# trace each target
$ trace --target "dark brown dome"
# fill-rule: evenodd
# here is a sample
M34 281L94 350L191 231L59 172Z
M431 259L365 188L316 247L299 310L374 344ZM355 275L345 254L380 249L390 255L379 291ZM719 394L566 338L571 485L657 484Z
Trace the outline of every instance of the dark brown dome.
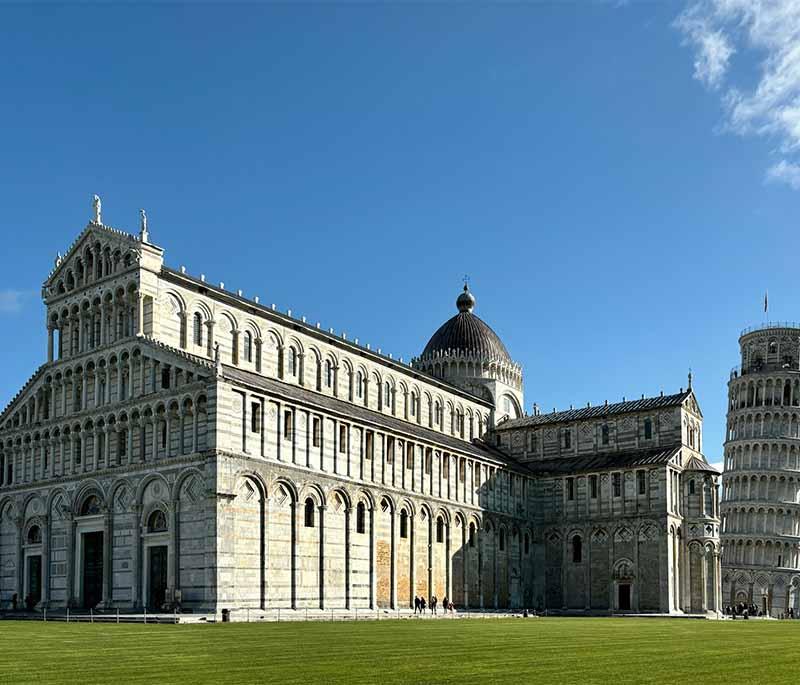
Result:
M434 334L425 347L421 356L423 359L438 353L457 352L478 357L484 360L498 360L509 363L513 363L505 346L495 332L483 321L472 312L475 305L475 299L465 284L464 290L457 299L457 306L459 313L443 324Z

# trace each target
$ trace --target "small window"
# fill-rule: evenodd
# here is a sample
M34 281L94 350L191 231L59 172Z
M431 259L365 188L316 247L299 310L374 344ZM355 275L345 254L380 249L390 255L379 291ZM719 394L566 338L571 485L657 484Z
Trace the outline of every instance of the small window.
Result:
M575 535L572 539L572 555L573 563L582 563L582 541L579 535Z
M253 402L251 405L251 432L256 433L261 433L261 406L259 402Z
M589 477L590 493L590 497L595 500L598 496L598 475L590 475Z
M461 459L459 465L459 478L460 482L465 482L466 478L466 461L463 459Z
M38 544L42 542L42 537L41 530L39 526L34 525L30 528L28 532L27 539L28 544Z
M161 370L161 389L170 389L170 369L166 368Z
M366 529L365 522L366 510L365 506L363 502L359 502L356 509L356 532L359 534L364 534Z
M449 462L450 462L449 458L444 457L442 463L442 477L445 479L449 479L450 466Z
M158 509L153 511L148 518L148 522L147 529L149 533L157 533L167 531L167 526L166 515L162 510Z
M505 548L505 533L504 529L500 529L499 536L499 550L504 552Z
M403 509L400 514L400 538L408 538L408 516L407 512Z
M444 543L444 522L442 517L438 517L436 523L436 543Z
M246 362L252 362L253 358L253 337L250 331L245 331L243 343L243 355Z
M689 494L693 495L694 493L695 495L695 482L693 479L689 481Z
M604 424L602 427L602 444L604 445L608 445L609 443L609 428L608 424Z
M469 547L475 547L476 532L476 528L474 523L470 523L469 528Z
M537 450L537 437L535 433L530 433L529 436L529 451L534 452Z
M203 342L203 324L202 315L199 313L195 313L193 319L193 338L195 346L202 346Z
M567 499L571 501L574 500L575 496L574 482L574 478L568 477L566 480Z
M363 398L365 390L365 381L363 373L360 370L357 375L356 393L358 398Z
M119 456L127 456L127 442L128 436L127 429L122 429L118 434L118 452Z
M327 388L331 388L333 385L333 365L330 360L326 360L325 367L325 383Z
M566 450L571 448L571 429L565 428L563 434L563 446Z
M646 471L637 471L637 487L639 495L644 495L646 492Z
M418 396L412 392L411 398L410 411L411 417L416 416L418 403Z
M289 440L293 439L293 416L291 410L285 410L284 413L284 439Z
M528 533L525 533L524 538L524 553L525 555L529 554L530 543L530 539Z
M384 409L391 409L391 384L387 381L384 386Z
M308 498L305 500L304 511L304 526L308 528L313 528L315 524L314 520L315 514L315 504L313 498Z
M441 404L437 401L435 405L435 423L437 426L441 426L442 420L442 409Z
M315 447L320 447L321 443L321 421L319 417L314 417L312 421L312 445Z
M613 491L613 497L621 497L621 473L615 473L612 475Z
M99 499L95 496L91 494L84 502L81 508L81 516L101 514L101 507Z
M365 459L373 459L374 455L374 435L372 431L367 431L365 438L365 452L366 450Z
M414 465L414 448L413 444L408 443L406 446L406 468L413 469Z
M162 421L161 426L161 448L166 450L167 444L167 426L166 421Z
M346 452L347 448L347 426L343 425L339 425L339 452Z
M428 448L425 459L425 472L430 475L432 471L432 451Z
M648 418L644 420L644 440L648 440L652 439L652 419Z
M297 350L293 347L289 347L289 376L297 376L298 372L298 355Z

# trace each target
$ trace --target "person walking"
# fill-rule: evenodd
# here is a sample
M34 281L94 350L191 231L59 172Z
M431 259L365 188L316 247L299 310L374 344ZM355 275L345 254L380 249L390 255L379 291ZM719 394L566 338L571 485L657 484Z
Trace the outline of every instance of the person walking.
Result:
M426 607L426 601L424 597L420 597L420 614L424 614Z
M447 596L445 596L443 600L443 611L445 615L447 614L449 605L449 600Z
M420 599L418 595L414 595L414 615L415 613L415 616L420 609Z

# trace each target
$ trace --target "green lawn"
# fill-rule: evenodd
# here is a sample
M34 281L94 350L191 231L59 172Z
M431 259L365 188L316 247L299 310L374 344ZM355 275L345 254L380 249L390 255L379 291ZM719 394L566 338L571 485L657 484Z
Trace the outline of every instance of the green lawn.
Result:
M401 683L490 682L607 683L676 683L692 681L773 683L797 680L800 622L728 621L617 618L517 619L363 621L359 622L189 625L166 626L75 624L0 621L0 682L116 683L197 682L244 683Z

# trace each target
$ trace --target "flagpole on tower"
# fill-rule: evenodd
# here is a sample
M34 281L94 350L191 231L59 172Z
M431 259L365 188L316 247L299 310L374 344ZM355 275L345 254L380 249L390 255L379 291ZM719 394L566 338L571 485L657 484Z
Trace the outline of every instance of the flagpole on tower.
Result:
M764 314L765 322L767 321L768 317L768 292L769 291L765 290L764 303Z

